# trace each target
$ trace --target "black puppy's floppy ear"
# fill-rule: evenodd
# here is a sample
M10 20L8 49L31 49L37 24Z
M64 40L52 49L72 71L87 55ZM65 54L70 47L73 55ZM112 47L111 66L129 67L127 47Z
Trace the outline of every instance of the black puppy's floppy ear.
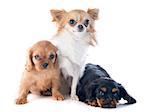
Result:
M60 22L61 20L65 15L66 11L65 10L61 10L54 9L50 10L50 11L53 18L53 20L51 21L56 22Z
M136 100L128 94L124 87L120 84L118 82L118 86L120 93L119 94L120 100L122 98L127 101L127 104L132 104L136 103Z
M96 89L98 85L97 82L94 82L92 83L87 87L85 93L86 91L87 96L86 96L88 100L91 99L96 98Z

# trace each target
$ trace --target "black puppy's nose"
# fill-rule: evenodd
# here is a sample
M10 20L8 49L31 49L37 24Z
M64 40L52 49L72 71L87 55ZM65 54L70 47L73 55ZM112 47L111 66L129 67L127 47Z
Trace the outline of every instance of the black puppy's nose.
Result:
M43 65L43 69L44 67L46 69L48 65L48 63L44 63Z
M84 28L83 25L78 25L79 32L83 31Z

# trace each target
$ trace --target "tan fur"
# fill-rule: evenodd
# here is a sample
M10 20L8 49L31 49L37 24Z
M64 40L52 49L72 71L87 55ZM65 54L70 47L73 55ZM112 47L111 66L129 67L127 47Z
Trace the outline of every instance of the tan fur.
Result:
M101 89L104 93L105 91L106 93L107 89L106 87L102 87Z
M58 32L62 32L64 28L64 27L68 22L70 19L74 19L75 20L79 23L82 23L85 17L86 19L89 15L89 18L91 22L90 26L87 29L87 33L88 31L91 35L91 37L89 43L90 45L94 46L94 43L97 44L97 41L95 36L94 21L98 19L98 14L99 10L97 9L88 9L86 13L84 10L73 10L69 12L68 12L64 10L57 10L53 9L55 10L50 10L51 14L53 18L53 20L52 21L57 23L58 27ZM80 19L78 21L77 15L78 15ZM71 27L73 27L72 25Z
M105 101L105 100L101 98L102 99L97 99L97 103L99 107L103 107L106 103L107 105L107 101ZM118 102L116 99L113 99L110 103L112 107L116 107Z
M114 93L118 91L118 89L117 88L113 88L112 91L112 93Z
M47 41L41 41L37 43L36 43L28 52L26 68L24 71L20 87L20 90L18 99L16 100L16 104L23 104L27 103L27 96L30 90L31 93L39 94L42 91L46 91L47 89L52 88L52 97L57 100L63 100L64 98L60 92L59 93L60 85L60 72L58 64L57 56L56 51L57 53L57 48ZM49 55L52 53L55 54L54 59L49 59ZM34 59L34 56L38 54L38 56L39 54L41 59L39 60ZM46 68L42 68L43 63L48 63L48 67Z
M98 105L97 100L91 100L93 101L88 101L87 104L93 106L97 107Z
M104 101L106 100L102 99L97 99L97 103L99 107L102 107L104 105Z
M98 18L98 14L99 10L97 9L88 9L87 13L93 18L91 19L97 20Z

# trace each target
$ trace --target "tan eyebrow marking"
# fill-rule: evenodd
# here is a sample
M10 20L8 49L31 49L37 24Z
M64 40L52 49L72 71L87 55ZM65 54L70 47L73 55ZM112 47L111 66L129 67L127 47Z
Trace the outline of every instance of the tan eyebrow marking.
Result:
M113 93L118 91L118 89L117 88L113 88L112 91Z
M104 93L105 91L106 93L107 89L106 87L102 87L101 89Z

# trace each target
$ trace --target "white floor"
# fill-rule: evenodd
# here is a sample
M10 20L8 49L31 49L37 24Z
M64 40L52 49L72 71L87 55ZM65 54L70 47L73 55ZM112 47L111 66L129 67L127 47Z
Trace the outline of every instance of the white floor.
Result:
M126 1L118 0L58 0L4 0L0 2L0 112L88 112L108 112L140 112L144 111L148 112L149 110L150 91L149 87L150 83L149 79L150 71L150 12L149 14L150 7L148 0L124 0ZM125 86L128 92L137 100L136 104L127 106L121 105L114 109L104 109L96 107L92 107L78 101L74 101L69 99L62 101L57 102L53 100L49 97L41 97L33 95L29 95L28 99L30 103L23 105L15 105L15 100L17 97L20 79L23 71L26 60L26 50L36 42L40 40L46 39L50 39L52 35L54 35L56 31L56 26L51 22L51 18L49 10L53 8L65 9L69 10L78 8L83 9L94 8L96 7L100 9L100 15L99 19L96 23L97 38L99 43L96 48L90 48L88 57L87 62L95 63L100 65L106 69L113 79Z
M112 112L124 112L126 111L131 112L135 111L136 112L140 111L139 112L143 110L141 107L142 103L138 101L138 103L133 105L120 105L115 109L103 109L99 107L92 107L78 101L74 101L69 99L67 99L64 101L55 101L53 100L49 97L40 97L33 95L29 95L28 99L29 103L22 105L15 105L13 101L10 101L13 99L9 99L9 100L5 98L4 102L0 104L2 105L0 110L2 111L0 112L36 112L42 112L40 111L47 112L80 112L100 112L98 111L105 112L109 111Z

